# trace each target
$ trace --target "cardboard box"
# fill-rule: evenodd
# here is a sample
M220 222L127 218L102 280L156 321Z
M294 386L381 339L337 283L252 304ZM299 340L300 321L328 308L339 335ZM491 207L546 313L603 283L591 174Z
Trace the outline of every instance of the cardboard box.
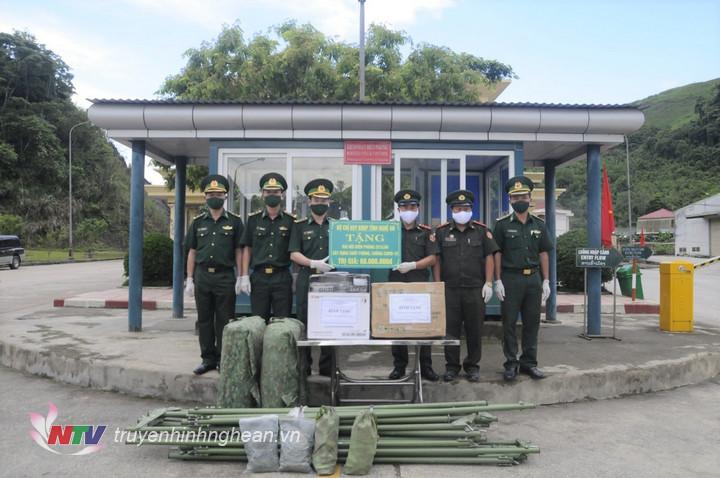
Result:
M321 293L309 292L308 297L308 314L307 339L334 339L341 340L370 339L370 293Z
M372 284L372 337L377 338L443 338L446 334L445 294L444 282L421 282L411 283L387 282Z

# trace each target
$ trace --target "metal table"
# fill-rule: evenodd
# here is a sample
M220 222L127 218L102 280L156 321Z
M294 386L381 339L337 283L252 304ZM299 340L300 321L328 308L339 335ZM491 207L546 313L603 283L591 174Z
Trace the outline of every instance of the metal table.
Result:
M330 379L331 405L336 406L341 401L340 394L340 388L366 386L383 386L394 387L413 386L413 398L409 400L381 400L354 398L341 399L345 403L423 403L422 384L420 365L420 347L426 345L435 346L460 345L460 341L453 339L354 339L352 340L301 340L296 343L300 347L322 346L341 347L366 346L384 346L403 345L415 347L415 358L412 371L407 375L397 380L383 379L362 379L352 378L341 371L338 365L334 347L331 356L331 375Z

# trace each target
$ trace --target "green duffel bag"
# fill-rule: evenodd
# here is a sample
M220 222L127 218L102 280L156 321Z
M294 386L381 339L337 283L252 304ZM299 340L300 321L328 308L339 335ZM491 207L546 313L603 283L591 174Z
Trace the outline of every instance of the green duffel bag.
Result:
M260 406L261 402L260 387L259 388L263 339L266 327L265 319L257 316L243 318L232 322L225 326L223 333L221 363L222 369L218 383L217 406L225 408L248 408Z
M304 337L305 325L297 319L289 318L272 318L266 328L263 340L263 348L260 387L262 400L262 408L274 408L295 407L306 403L306 377L304 373L304 354L301 354L297 346L297 341Z
M312 463L318 475L330 475L334 473L336 468L338 453L339 417L334 408L322 405L316 417L314 443L314 450L312 456Z
M377 447L379 437L377 429L376 418L371 408L365 410L358 415L354 421L351 431L350 445L343 472L348 475L364 475L368 474L372 466Z

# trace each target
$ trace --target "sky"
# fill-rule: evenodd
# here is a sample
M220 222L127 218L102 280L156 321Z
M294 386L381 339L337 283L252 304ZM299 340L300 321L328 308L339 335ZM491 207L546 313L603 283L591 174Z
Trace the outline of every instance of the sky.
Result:
M404 31L417 43L426 42L510 64L518 76L497 101L612 104L631 102L674 87L720 77L720 0L572 0L366 0L366 24L379 23ZM24 30L34 34L38 41L61 56L74 73L75 104L87 109L90 98L153 98L166 77L178 73L185 64L184 51L216 38L223 24L238 23L248 37L291 19L310 24L337 40L358 43L358 0L0 0L0 31ZM145 177L154 184L162 184L162 178L148 165ZM129 159L129 149L118 145L121 153Z

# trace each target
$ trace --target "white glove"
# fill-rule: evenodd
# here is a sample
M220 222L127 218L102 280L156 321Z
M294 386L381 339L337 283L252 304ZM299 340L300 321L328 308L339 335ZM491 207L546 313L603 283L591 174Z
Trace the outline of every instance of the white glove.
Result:
M310 260L310 268L314 269L321 273L329 272L335 268L335 267L327 263L329 256L328 256L321 260Z
M404 262L393 268L393 270L398 271L403 274L404 274L412 270L415 270L417 266L415 262Z
M241 282L241 277L237 277L236 279L235 286L235 293L236 295L240 295L242 291Z
M239 293L243 293L247 295L250 295L251 291L251 286L249 276L245 275L238 277L237 281L240 283L239 284ZM236 289L237 287L237 283L236 281Z
M504 286L501 280L497 280L496 282L495 280L495 293L498 298L500 301L504 301L504 299L506 295Z
M542 285L542 295L541 302L544 304L549 297L551 293L549 282L549 280L543 280Z
M493 293L492 283L490 282L486 282L483 287L482 290L482 295L485 303L487 304L492 299Z
M194 281L192 277L188 277L186 280L186 285L184 290L187 295L189 296L193 296L194 294Z

